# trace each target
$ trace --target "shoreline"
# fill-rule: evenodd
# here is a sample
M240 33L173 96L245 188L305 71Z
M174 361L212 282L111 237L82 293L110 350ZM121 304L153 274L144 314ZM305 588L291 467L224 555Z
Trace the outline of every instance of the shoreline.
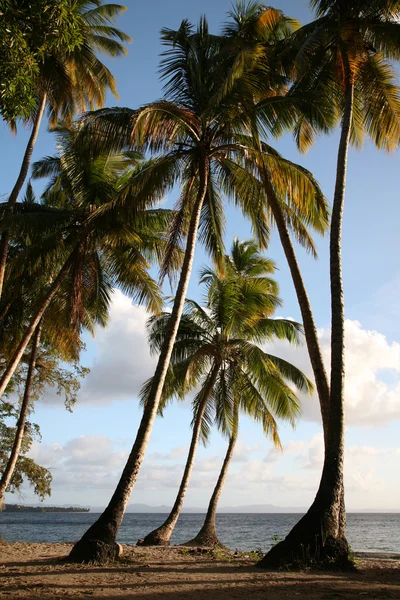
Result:
M64 561L73 544L59 543L41 543L7 542L0 545L0 599L25 600L55 600L84 597L102 600L110 599L121 600L193 600L194 594L198 600L284 600L307 597L307 600L325 600L329 598L348 600L360 597L370 600L378 598L383 600L398 600L400 596L400 555L389 553L357 553L357 571L353 573L325 572L313 570L301 572L265 571L255 567L255 557L249 553L242 553L237 556L214 552L199 552L196 548L180 547L140 547L124 545L121 560L104 566L70 564Z

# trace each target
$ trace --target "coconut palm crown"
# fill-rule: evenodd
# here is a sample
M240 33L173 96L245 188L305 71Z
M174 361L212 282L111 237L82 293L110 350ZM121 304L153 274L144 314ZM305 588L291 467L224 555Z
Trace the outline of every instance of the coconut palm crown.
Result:
M102 4L102 0L71 0L69 4L70 18L76 25L77 43L66 48L61 44L52 45L51 50L40 63L36 84L37 90L37 104L31 115L32 128L16 182L8 198L7 213L11 215L27 177L33 152L43 117L47 107L50 127L54 127L59 120L70 125L75 115L85 110L103 106L109 90L116 96L116 82L111 72L95 54L99 51L114 57L127 53L124 44L131 38L114 26L114 19L126 8L116 4ZM8 251L9 235L6 230L2 235L0 243L0 298L2 293Z
M34 165L33 177L51 177L43 195L43 204L29 206L27 211L21 210L6 222L11 231L42 232L33 239L38 243L31 244L8 264L8 276L11 281L18 281L22 271L26 274L29 268L31 277L40 269L46 274L47 282L35 304L29 322L1 378L0 389L2 393L11 377L38 323L56 295L68 308L63 314L70 315L70 326L83 321L90 329L93 325L93 314L105 323L112 287L118 287L152 310L160 310L163 304L163 297L156 282L149 276L148 269L151 263L158 260L165 250L166 242L164 233L168 228L171 211L155 208L160 198L156 182L149 183L147 176L153 164L152 160L144 160L139 155L93 156L90 151L90 140L83 141L76 128L59 130L60 157L47 157ZM95 311L87 310L92 303Z

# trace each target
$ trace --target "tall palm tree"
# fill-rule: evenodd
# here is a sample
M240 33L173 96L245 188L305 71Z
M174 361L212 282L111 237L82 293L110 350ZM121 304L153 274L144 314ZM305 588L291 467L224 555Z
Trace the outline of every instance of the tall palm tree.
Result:
M245 190L235 165L235 157L244 154L240 134L250 130L241 106L245 94L253 98L254 89L243 85L233 71L237 72L234 53L225 51L225 39L210 34L206 20L202 19L196 33L187 21L183 21L178 31L163 30L163 41L169 48L164 55L161 72L166 80L166 98L135 111L130 109L107 109L88 116L85 121L96 145L97 138L110 149L133 146L161 154L170 173L169 186L179 180L182 189L171 231L171 245L186 237L186 251L169 324L170 328L160 355L153 384L134 445L114 494L106 510L72 550L71 558L80 561L107 558L107 551L112 557L118 551L114 541L139 471L160 400L173 346L184 304L185 295L191 271L197 235L217 262L222 260L224 219L220 190L221 186L250 219L260 247L265 249L269 236L268 216L264 209L264 197L256 187ZM292 118L293 104L282 101L281 76L271 69L269 95L265 92L264 114L270 125L265 125L264 130L275 134L284 131L279 127L280 117L284 123ZM306 197L317 198L317 204L324 212L326 208L318 187L305 170L293 169L286 160L284 164L287 180L294 179L288 190L302 189ZM277 168L272 173L273 177L281 178L280 161L276 159ZM162 271L164 276L169 259L167 252Z
M287 169L305 172L299 165L294 165L282 157L263 140L269 116L265 111L265 105L269 100L265 90L266 72L272 69L278 70L285 86L285 96L280 100L290 108L290 113L277 123L277 127L293 130L300 150L308 149L317 131L326 131L334 125L336 112L333 104L327 101L327 90L323 87L317 91L305 86L300 87L291 85L294 59L288 60L286 47L295 33L287 30L287 22L293 22L280 11L256 2L245 3L239 2L230 13L230 19L224 29L227 46L237 53L237 62L244 67L248 79L255 89L253 94L242 103L242 107L251 123L250 135L242 138L244 157L244 173L239 172L241 179L250 179L256 175L262 188L265 205L272 223L276 226L292 277L302 317L306 341L320 403L325 434L327 430L329 403L329 384L318 339L317 330L310 302L298 262L291 235L317 258L315 247L309 233L311 228L322 234L327 230L329 213L326 202L321 193L312 195L304 191L304 180L298 183L291 173L288 181ZM281 178L272 176L278 167L280 171ZM293 27L296 31L301 26L294 21ZM247 189L253 185L248 181ZM308 173L309 182L313 177Z
M181 510L189 482L199 439L207 440L214 413L220 425L229 430L229 420L236 421L236 404L254 418L261 421L266 433L272 433L275 443L279 445L277 427L272 412L293 422L299 409L296 397L285 382L285 378L296 381L302 389L308 389L308 382L293 366L286 364L281 371L277 358L264 353L261 357L265 364L260 370L259 355L255 361L248 357L259 349L257 345L278 338L297 344L299 325L290 321L270 318L280 301L277 295L277 284L269 275L275 271L274 263L260 255L256 241L242 242L234 240L231 255L224 258L224 274L210 270L203 271L201 281L207 284L208 290L207 303L204 309L192 301L186 301L186 309L179 327L171 360L169 378L165 387L160 409L164 409L166 401L176 393L183 398L192 388L201 386L193 402L193 433L183 476L173 508L163 524L144 538L144 545L168 545ZM150 346L157 353L162 345L169 318L169 312L151 319ZM144 387L141 395L145 401L151 384L151 379Z
M344 294L342 276L341 238L349 146L351 142L359 144L367 134L378 147L390 151L398 146L400 139L400 95L391 61L400 57L400 3L383 0L357 0L351 3L340 0L312 0L311 4L316 10L316 19L293 36L293 45L297 52L298 88L311 80L319 90L324 87L330 91L331 103L336 105L342 118L330 233L330 274L332 319L331 324L331 363L327 442L321 482L315 499L308 512L293 529L284 541L273 548L261 562L260 566L273 566L304 559L304 547L309 548L307 560L334 561L344 568L350 565L348 544L345 535L345 518L343 492L344 422L344 385L345 373L344 350Z
M32 128L17 180L8 199L6 215L11 215L27 176L33 151L45 111L47 106L49 114L49 122L52 127L57 123L59 117L70 122L75 113L84 111L87 107L91 109L103 106L108 90L116 96L116 82L110 71L96 56L97 51L104 52L110 56L118 56L127 52L123 44L131 38L113 26L114 19L126 8L115 4L102 4L102 0L78 0L70 3L71 18L77 27L77 43L72 49L64 48L62 43L54 47L50 53L40 63L37 81L37 105L31 117ZM6 230L2 235L0 243L0 298L2 293L5 273L9 240L9 235Z
M162 309L163 299L157 284L148 274L150 263L159 259L166 247L165 233L171 218L171 211L151 208L162 198L163 187L157 187L157 161L143 160L137 155L102 156L92 157L89 140L83 141L78 131L74 128L70 130L61 129L59 133L61 156L47 158L34 165L34 177L53 176L44 194L44 205L32 205L27 212L21 211L5 223L8 229L35 231L39 230L44 234L9 263L9 275L11 286L29 266L33 274L43 268L47 282L35 304L29 321L0 379L0 396L4 392L37 326L55 297L70 307L71 325L77 324L85 315L84 306L98 298L103 305L109 306L111 287L119 287L154 311Z

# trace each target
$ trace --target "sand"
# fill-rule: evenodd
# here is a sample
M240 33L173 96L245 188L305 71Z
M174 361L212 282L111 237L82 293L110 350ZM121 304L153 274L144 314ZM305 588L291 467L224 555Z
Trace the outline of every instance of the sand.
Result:
M254 567L254 556L244 555L226 557L209 553L199 553L176 547L168 548L140 548L124 545L124 554L119 562L105 566L85 566L65 563L61 559L68 554L72 544L47 544L5 543L0 545L0 598L12 600L44 599L63 600L67 598L173 600L295 600L305 598L312 600L400 600L400 561L393 558L383 558L379 556L358 559L358 571L352 574L328 573L318 571L296 572L276 572L260 570Z

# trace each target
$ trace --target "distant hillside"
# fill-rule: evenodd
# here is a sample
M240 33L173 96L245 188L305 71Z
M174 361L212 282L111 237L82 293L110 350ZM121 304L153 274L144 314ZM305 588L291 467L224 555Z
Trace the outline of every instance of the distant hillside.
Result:
M10 504L5 504L4 509L8 512L19 512L56 513L74 513L78 512L80 513L85 512L85 513L90 511L90 508L77 507L73 506L68 507L54 506L33 506Z
M223 506L218 509L218 513L285 513L305 513L307 509L296 507L280 507L268 504L236 506ZM127 513L168 513L172 509L166 505L152 506L141 503L129 504L127 508ZM184 513L205 513L206 509L203 507L184 507L182 511ZM96 512L102 509L95 507L91 507L92 512Z

